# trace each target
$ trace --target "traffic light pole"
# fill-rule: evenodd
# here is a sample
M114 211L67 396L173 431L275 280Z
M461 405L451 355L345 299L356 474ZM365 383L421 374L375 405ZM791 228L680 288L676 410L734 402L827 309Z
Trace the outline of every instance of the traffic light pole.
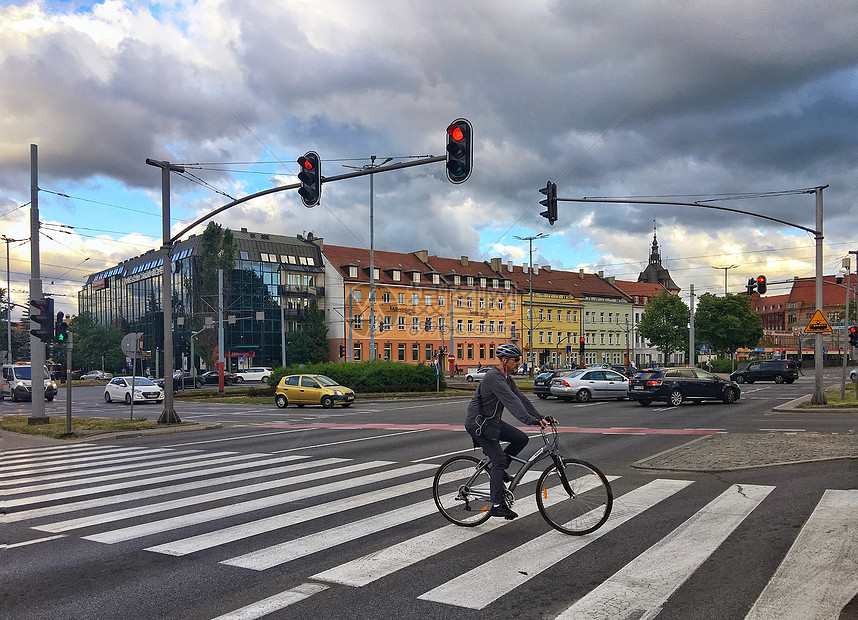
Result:
M821 311L823 302L822 295L823 279L822 275L823 269L823 191L828 185L815 187L811 190L803 190L799 193L814 193L816 206L816 230L773 217L738 209L716 205L708 204L667 201L653 201L622 199L592 198L557 198L558 201L612 204L631 204L654 205L685 206L713 209L757 217L809 232L814 235L816 254L816 269L815 282L816 310ZM823 334L815 334L814 360L815 379L814 392L811 400L811 404L826 404L827 400L825 395L823 379Z
M30 147L31 165L31 203L30 207L31 257L30 294L30 300L38 300L43 298L42 287L40 276L39 221L38 196L38 146L32 143ZM45 413L44 380L45 356L45 345L41 339L31 334L30 339L31 387L31 415L28 419L28 425L47 424L49 420Z

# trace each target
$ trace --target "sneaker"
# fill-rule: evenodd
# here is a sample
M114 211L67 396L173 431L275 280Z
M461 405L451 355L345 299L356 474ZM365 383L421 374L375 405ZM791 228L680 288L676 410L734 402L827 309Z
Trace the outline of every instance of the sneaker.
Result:
M490 510L490 516L495 517L502 517L507 520L511 520L517 518L518 514L513 511L508 507L504 504L497 506L492 506Z

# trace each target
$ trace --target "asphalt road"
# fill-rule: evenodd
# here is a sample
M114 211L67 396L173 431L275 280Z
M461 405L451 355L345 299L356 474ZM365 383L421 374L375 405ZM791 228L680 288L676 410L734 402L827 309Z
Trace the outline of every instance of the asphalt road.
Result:
M858 479L855 459L711 473L641 469L632 464L708 436L747 433L797 437L855 433L855 414L773 413L771 407L812 390L812 377L789 386L745 385L739 404L687 404L673 408L612 401L579 404L550 400L535 403L541 412L560 418L568 451L613 475L614 508L607 524L593 535L572 538L551 530L535 510L532 484L516 490L519 519L463 529L447 523L435 510L430 491L433 471L451 454L472 452L461 426L467 399L358 403L348 409L218 405L176 402L182 421L217 421L225 426L217 430L6 451L0 464L3 522L0 618L397 618L670 618L835 619L858 591ZM128 415L128 406L104 404L96 387L73 390L74 415ZM65 403L48 403L48 415L64 415ZM161 412L158 404L134 408L151 410L153 419ZM20 404L0 403L3 414ZM525 454L539 445L535 437Z

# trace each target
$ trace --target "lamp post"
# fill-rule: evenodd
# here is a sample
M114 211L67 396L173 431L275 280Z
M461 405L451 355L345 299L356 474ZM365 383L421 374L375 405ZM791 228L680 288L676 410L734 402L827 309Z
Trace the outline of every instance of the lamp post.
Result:
M727 270L739 267L739 265L733 264L728 266L722 267L711 267L719 270L724 270L724 295L727 296Z
M549 235L545 233L539 233L538 235L526 237L514 236L514 238L521 240L527 240L529 244L529 313L530 317L528 338L529 358L529 376L533 376L533 345L532 341L533 325L533 299L532 276L533 272L532 255L532 244L533 240L547 238Z

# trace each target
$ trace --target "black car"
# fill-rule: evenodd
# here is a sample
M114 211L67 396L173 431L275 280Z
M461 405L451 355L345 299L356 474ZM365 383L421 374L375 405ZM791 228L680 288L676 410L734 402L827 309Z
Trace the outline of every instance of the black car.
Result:
M201 376L194 376L188 372L177 371L173 373L173 391L174 393L182 389L193 389L202 387L204 382ZM163 389L164 388L165 378L154 379L154 383Z
M630 380L628 397L645 407L655 401L665 402L676 407L686 401L717 400L730 404L739 400L741 391L736 382L724 379L699 368L683 367L674 367L659 369L645 370Z
M217 370L213 370L200 375L200 377L205 384L219 384L219 374ZM234 373L224 372L224 385L229 386L236 382L236 376Z
M796 364L793 360L762 360L749 363L746 367L735 371L730 375L730 379L739 383L753 383L756 381L773 381L779 384L786 383L793 383L799 376L798 368Z
M557 369L544 372L535 377L533 389L533 393L540 399L546 399L547 397L552 395L550 391L552 380L560 373L570 372L570 369Z

